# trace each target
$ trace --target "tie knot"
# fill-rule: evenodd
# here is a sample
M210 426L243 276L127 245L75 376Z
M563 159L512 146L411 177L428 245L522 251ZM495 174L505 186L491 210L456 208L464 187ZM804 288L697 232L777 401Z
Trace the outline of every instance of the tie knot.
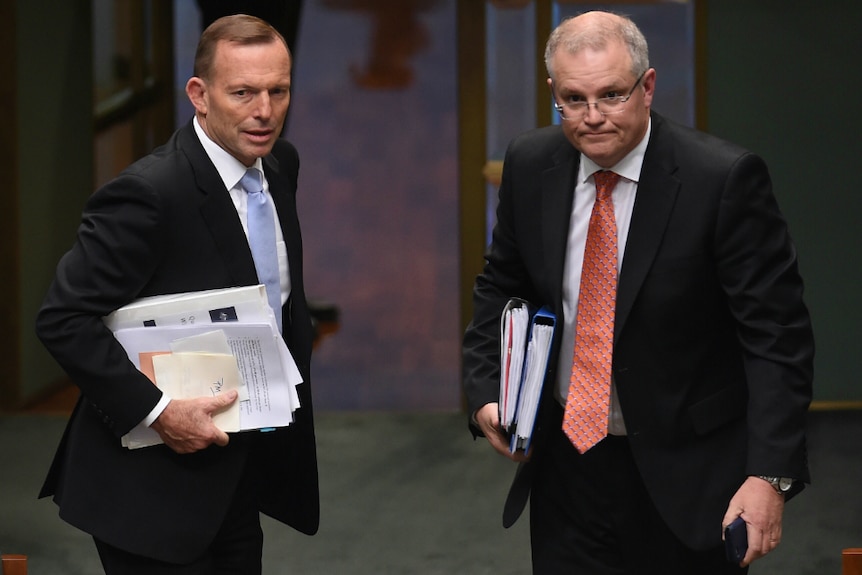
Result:
M262 183L261 172L254 168L249 168L242 177L240 181L240 185L247 193L251 194L260 192L263 190Z
M620 175L610 171L603 170L595 173L594 177L597 193L597 200L603 200L609 198L616 184L620 178Z

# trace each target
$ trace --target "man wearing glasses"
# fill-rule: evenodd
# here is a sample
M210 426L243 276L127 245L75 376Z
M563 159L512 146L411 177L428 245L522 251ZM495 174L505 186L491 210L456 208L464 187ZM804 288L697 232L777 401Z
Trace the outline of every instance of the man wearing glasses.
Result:
M512 142L506 154L493 239L474 291L474 316L464 338L464 382L474 434L485 436L495 450L520 463L504 512L504 524L512 524L529 498L533 573L704 575L747 572L748 565L780 544L783 504L808 482L804 419L811 398L814 343L793 244L775 199L764 160L737 146L676 124L651 111L656 79L643 35L629 19L603 12L590 12L562 22L548 40L545 56L551 92L562 123L523 134ZM512 453L498 416L501 311L512 296L550 307L558 319L531 449ZM739 517L748 546L738 558L728 557L723 529Z

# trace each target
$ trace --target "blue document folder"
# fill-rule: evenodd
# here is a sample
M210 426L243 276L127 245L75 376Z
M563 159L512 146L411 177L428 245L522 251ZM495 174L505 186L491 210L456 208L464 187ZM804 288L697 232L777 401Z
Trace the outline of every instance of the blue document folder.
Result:
M547 370L557 317L546 306L538 309L524 300L513 298L507 303L501 318L501 366L500 389L500 419L502 427L510 434L510 451L527 450L531 441Z

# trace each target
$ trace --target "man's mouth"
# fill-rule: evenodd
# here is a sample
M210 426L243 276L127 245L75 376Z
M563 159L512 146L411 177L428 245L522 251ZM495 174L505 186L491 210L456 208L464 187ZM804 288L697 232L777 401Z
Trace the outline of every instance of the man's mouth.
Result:
M245 132L249 138L253 140L265 140L269 138L272 134L272 130L248 130Z

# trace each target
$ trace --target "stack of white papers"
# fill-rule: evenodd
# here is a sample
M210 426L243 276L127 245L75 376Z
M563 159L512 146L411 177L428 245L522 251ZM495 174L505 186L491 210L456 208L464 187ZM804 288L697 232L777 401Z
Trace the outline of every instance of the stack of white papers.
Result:
M509 429L515 421L517 403L522 373L530 315L527 305L519 302L510 302L503 313L501 327L501 373L499 405L500 405L500 424L505 429Z
M175 399L217 395L232 389L238 389L239 400L213 418L217 426L227 432L288 426L293 420L293 412L300 407L296 386L302 382L302 377L278 330L273 312L268 304L264 286L260 285L143 298L119 309L103 319L125 350L131 362L170 397ZM152 429L139 425L123 438L123 444L131 449L162 443L159 435Z
M516 418L515 437L512 442L513 452L518 448L526 449L529 444L534 426L545 375L547 368L547 362L554 329L553 325L549 325L536 322L532 326L531 335L526 354L521 394L519 400Z

